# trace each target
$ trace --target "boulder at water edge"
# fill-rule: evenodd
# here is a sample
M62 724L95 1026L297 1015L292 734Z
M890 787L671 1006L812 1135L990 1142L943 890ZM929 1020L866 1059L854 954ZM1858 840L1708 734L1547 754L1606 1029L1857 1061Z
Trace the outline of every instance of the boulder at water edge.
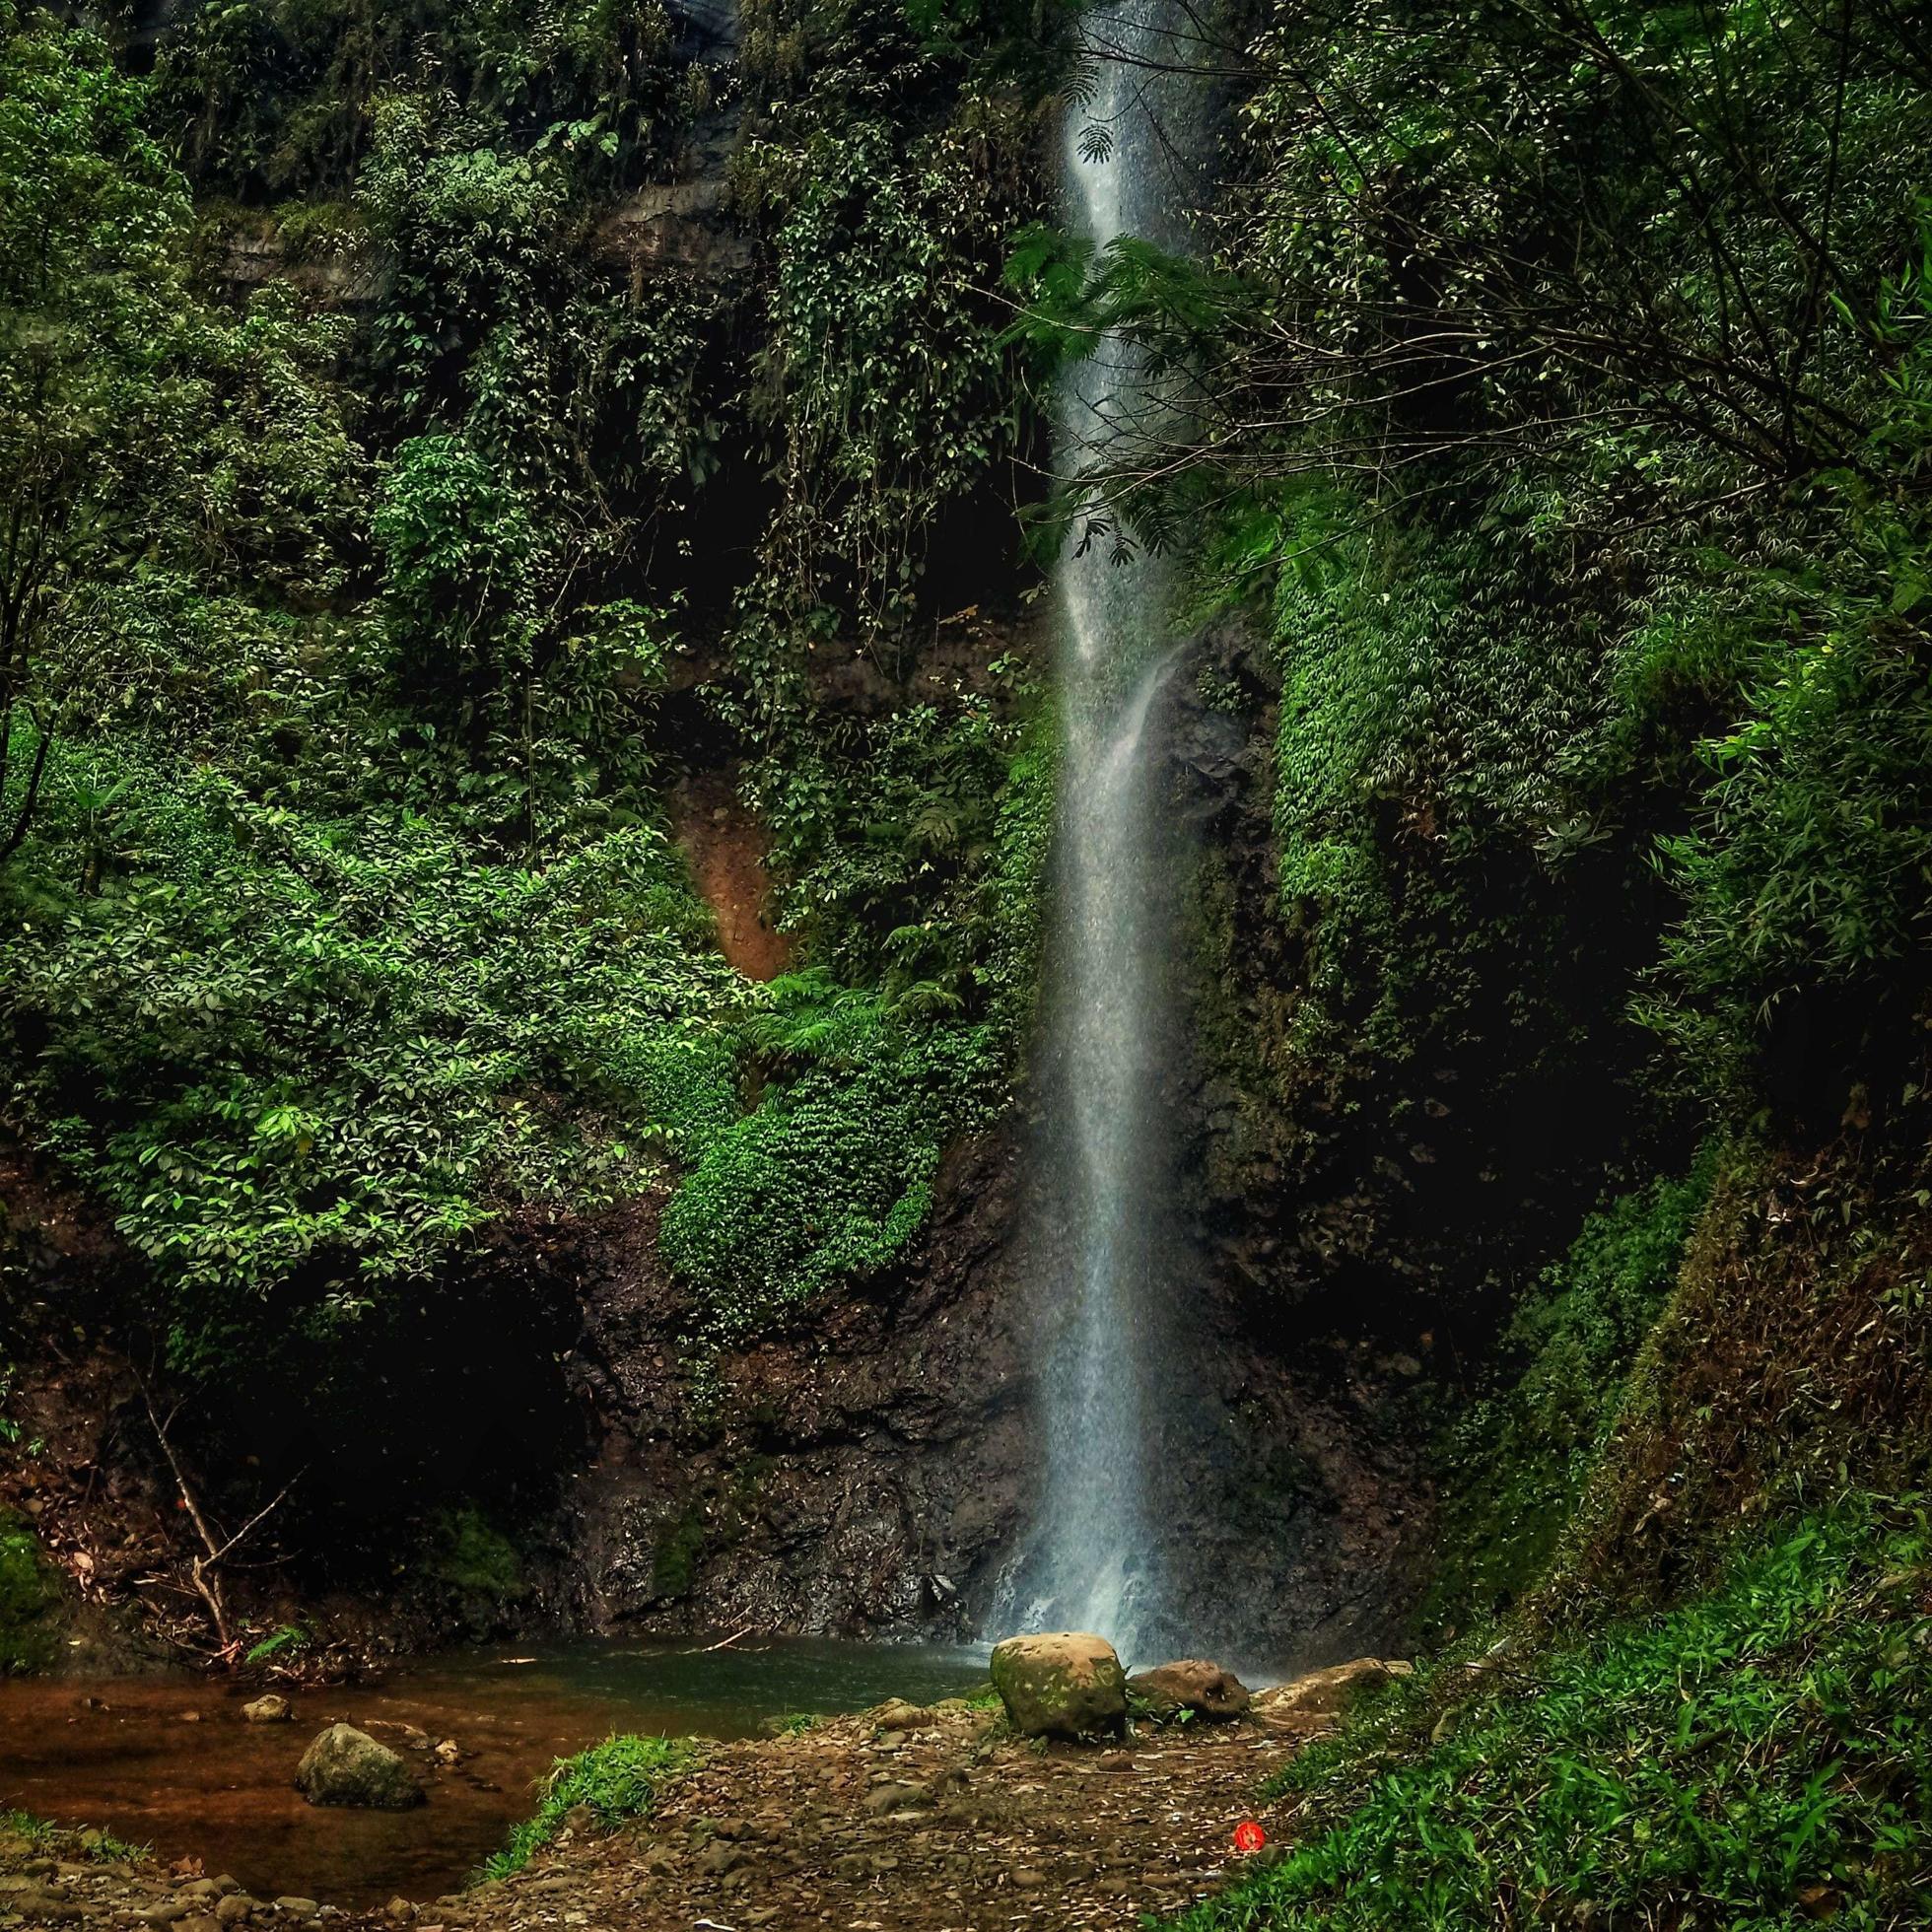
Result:
M290 1721L294 1713L288 1697L276 1693L267 1693L241 1706L243 1720L252 1724L278 1723Z
M1398 1677L1411 1674L1413 1666L1406 1661L1360 1658L1307 1675L1262 1692L1256 1707L1273 1715L1307 1717L1340 1715L1359 1697L1384 1687Z
M1129 1678L1128 1690L1143 1702L1155 1717L1168 1718L1187 1713L1200 1718L1216 1721L1234 1720L1249 1713L1251 1693L1230 1671L1203 1659L1172 1661Z
M297 1770L295 1785L310 1805L406 1810L424 1801L423 1789L410 1768L398 1755L347 1724L338 1722L322 1732L308 1749Z
M1126 1683L1124 1670L1113 1647L1102 1637L1082 1631L1014 1637L998 1644L991 1656L991 1675L1012 1726L1021 1736L1088 1737L1103 1733L1120 1733L1126 1720Z

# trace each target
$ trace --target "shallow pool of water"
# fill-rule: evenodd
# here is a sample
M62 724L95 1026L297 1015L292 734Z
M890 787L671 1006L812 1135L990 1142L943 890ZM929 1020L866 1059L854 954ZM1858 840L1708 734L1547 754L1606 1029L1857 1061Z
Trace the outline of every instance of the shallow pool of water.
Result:
M922 1646L790 1639L708 1651L693 1645L643 1646L607 1643L447 1656L399 1668L372 1685L295 1692L293 1724L250 1726L239 1714L249 1692L195 1679L0 1681L0 1809L17 1807L64 1824L100 1826L168 1859L198 1857L209 1875L229 1874L257 1897L296 1895L350 1906L453 1890L534 1806L533 1784L556 1760L617 1731L726 1738L752 1735L764 1719L796 1711L852 1712L895 1695L927 1702L985 1681L984 1653ZM436 1740L453 1739L465 1755L455 1769L428 1771L429 1803L403 1814L310 1808L292 1789L294 1767L316 1731L339 1717L401 1749L410 1726Z

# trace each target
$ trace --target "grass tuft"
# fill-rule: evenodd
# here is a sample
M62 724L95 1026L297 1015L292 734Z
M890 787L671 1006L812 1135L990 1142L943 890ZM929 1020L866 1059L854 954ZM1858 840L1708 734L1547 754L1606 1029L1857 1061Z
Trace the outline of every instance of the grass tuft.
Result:
M477 1875L479 1883L499 1880L524 1868L532 1855L558 1835L567 1815L582 1806L591 1811L598 1828L609 1830L626 1822L650 1815L665 1783L690 1766L700 1754L696 1741L656 1736L614 1736L570 1758L558 1760L541 1785L541 1799L536 1813L514 1829L504 1848L487 1860Z

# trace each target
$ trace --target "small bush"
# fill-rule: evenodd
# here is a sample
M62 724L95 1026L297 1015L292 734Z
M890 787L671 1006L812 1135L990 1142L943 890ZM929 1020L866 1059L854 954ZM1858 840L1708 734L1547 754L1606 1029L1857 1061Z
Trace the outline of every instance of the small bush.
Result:
M558 1836L566 1815L580 1807L589 1808L599 1828L609 1830L627 1821L648 1816L666 1782L695 1762L697 1747L694 1741L652 1736L614 1736L572 1757L557 1760L541 1788L541 1801L534 1816L514 1829L505 1847L485 1863L479 1876L484 1881L500 1879L521 1869L537 1850Z
M34 1851L76 1860L126 1863L142 1862L150 1855L149 1848L118 1839L101 1828L70 1831L25 1810L0 1810L0 1836L22 1839Z

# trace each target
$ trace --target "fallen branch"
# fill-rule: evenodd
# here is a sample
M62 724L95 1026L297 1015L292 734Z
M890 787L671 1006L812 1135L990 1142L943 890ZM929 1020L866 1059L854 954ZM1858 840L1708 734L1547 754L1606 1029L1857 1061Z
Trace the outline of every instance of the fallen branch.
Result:
M178 1410L172 1412L165 1423L157 1410L145 1377L139 1379L149 1419L175 1483L180 1499L202 1545L202 1552L191 1559L189 1572L194 1594L200 1597L214 1624L218 1646L215 1656L232 1665L240 1648L240 1640L232 1633L219 1571L223 1560L278 1507L305 1472L301 1472L233 1535L222 1536L205 1510L168 1432Z
M687 1655L709 1654L728 1648L756 1629L756 1622L747 1623L729 1635L716 1643L706 1646L699 1646L688 1649L680 1654Z

